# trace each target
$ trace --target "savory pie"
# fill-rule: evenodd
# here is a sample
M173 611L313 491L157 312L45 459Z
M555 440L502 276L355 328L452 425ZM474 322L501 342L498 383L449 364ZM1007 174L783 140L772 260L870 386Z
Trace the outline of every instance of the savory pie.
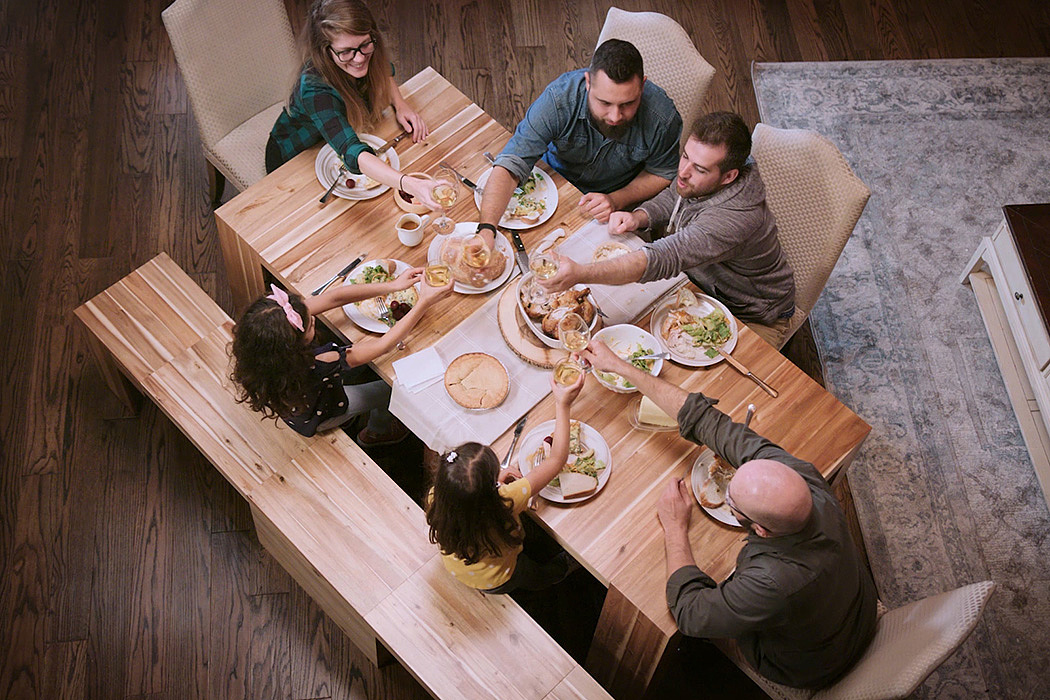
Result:
M462 355L454 359L449 365L444 376L444 385L449 395L457 404L470 409L488 409L498 406L505 400L509 390L509 379L506 369L497 359L488 354L476 352Z

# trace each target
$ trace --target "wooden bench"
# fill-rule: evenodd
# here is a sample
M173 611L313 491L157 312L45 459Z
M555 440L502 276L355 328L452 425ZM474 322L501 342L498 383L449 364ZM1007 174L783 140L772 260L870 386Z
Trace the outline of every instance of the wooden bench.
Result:
M91 343L108 384L134 412L144 393L177 425L250 504L260 542L377 666L392 653L434 697L442 698L533 698L558 699L611 697L508 596L488 596L457 583L445 571L435 546L429 542L423 512L350 437L338 430L307 439L282 425L276 427L239 403L228 376L228 349L232 320L163 253L74 311L90 332Z

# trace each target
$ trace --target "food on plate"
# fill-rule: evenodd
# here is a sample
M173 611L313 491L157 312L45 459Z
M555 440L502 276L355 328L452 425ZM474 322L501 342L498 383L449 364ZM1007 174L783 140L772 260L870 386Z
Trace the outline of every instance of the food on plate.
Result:
M559 339L558 323L567 313L577 313L590 327L595 317L596 310L589 298L590 289L586 287L579 289L573 288L560 293L550 294L538 284L533 282L520 285L519 290L522 306L529 318L540 327L549 338Z
M663 427L675 427L678 425L676 419L666 413L647 397L643 396L639 404L638 417L639 424Z
M583 439L582 424L578 421L570 421L569 444L569 454L566 464L556 477L550 482L550 486L559 491L564 499L574 498L591 494L596 491L599 485L599 477L606 467L604 462L597 459L593 447L586 445ZM527 456L528 463L534 468L550 454L554 438L548 434L534 452Z
M610 260L622 256L632 251L625 243L614 241L610 241L596 247L591 258L595 263L603 260Z
M546 205L543 195L546 189L546 178L541 172L534 170L520 188L516 189L509 201L504 215L505 219L519 219L527 223L535 223L545 213Z
M449 365L444 376L444 385L449 395L457 404L470 409L488 409L500 405L505 399L509 390L509 379L506 369L497 359L488 354L476 352L462 355L454 359Z
M381 186L381 183L364 174L351 174L347 175L344 185L349 189L359 189L370 190ZM389 156L387 152L383 152L377 156L385 163L389 164ZM338 159L336 161L336 168L340 167ZM337 172L336 178L342 173Z
M718 356L717 348L728 342L732 336L732 330L729 320L721 310L716 309L705 315L701 315L698 307L699 301L689 289L680 289L675 304L667 313L661 322L659 332L673 353L690 360L697 360L703 357L712 358Z
M701 505L710 508L719 508L725 504L725 495L729 484L735 473L736 469L716 453L712 462L708 469L708 476L704 481L701 488L700 499Z
M391 326L411 310L418 300L418 294L414 286L404 289L389 293L384 297L392 317L384 320L380 318L382 312L379 305L379 296L353 303L355 307L364 315L370 319L386 323ZM364 284L388 282L396 278L397 261L390 259L382 259L364 266L350 278L350 284Z
M620 346L615 346L610 345L610 349L623 359L642 370L651 373L656 361L652 359L639 359L645 356L654 354L655 350L647 347L640 343L635 343L625 349ZM607 383L621 389L633 389L634 385L619 374L611 372L604 372L595 370L595 374Z
M452 271L452 276L455 281L465 285L477 288L483 287L501 276L507 268L507 257L499 248L498 244L490 253L488 261L482 265L476 267L470 264L464 254L464 245L470 239L459 236L446 236L439 249L439 259L447 263Z

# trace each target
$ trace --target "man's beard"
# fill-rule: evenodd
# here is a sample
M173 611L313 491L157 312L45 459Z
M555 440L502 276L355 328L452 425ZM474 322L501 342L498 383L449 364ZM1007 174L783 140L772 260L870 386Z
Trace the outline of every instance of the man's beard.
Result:
M597 128L602 135L611 140L617 140L623 137L628 131L633 123L633 119L613 126L608 124L603 121L596 118L593 113L588 112L592 124Z

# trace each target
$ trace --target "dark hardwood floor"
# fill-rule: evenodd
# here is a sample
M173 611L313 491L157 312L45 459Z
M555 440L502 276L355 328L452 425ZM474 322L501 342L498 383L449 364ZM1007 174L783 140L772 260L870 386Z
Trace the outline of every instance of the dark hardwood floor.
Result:
M159 14L170 0L0 0L0 261L3 395L0 404L0 698L400 698L426 695L396 666L376 672L258 544L246 505L160 412L148 404L139 417L127 417L106 390L71 309L163 250L229 310L230 300L207 196L207 178L193 116ZM705 0L701 2L620 0L625 9L662 11L680 21L717 72L706 106L740 111L751 125L758 119L750 78L750 61L800 61L1049 55L1050 5L1043 0ZM393 41L399 77L431 64L505 125L511 127L549 79L587 63L610 1L377 0L373 8ZM299 24L307 0L288 0L295 26ZM709 686L689 683L692 694L714 693Z

